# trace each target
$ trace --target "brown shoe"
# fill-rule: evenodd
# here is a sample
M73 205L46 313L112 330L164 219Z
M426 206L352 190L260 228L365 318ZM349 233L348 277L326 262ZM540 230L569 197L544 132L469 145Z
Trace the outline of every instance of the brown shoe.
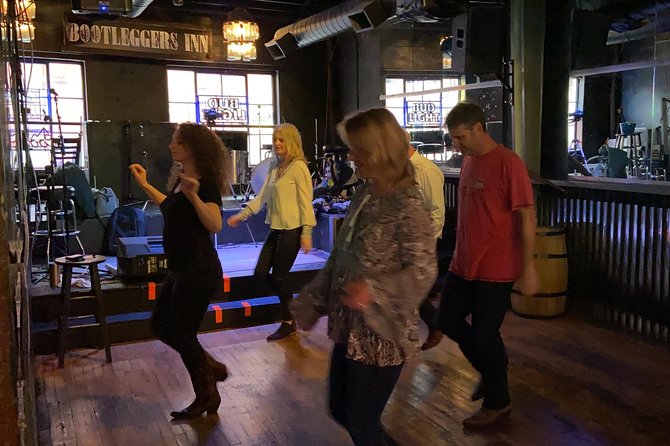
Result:
M492 424L499 420L500 418L509 414L511 410L510 404L505 407L497 410L482 407L473 415L463 420L463 424L465 427L474 428L487 426Z
M421 347L421 350L425 351L434 347L439 344L443 336L443 332L437 330L430 333L426 340Z

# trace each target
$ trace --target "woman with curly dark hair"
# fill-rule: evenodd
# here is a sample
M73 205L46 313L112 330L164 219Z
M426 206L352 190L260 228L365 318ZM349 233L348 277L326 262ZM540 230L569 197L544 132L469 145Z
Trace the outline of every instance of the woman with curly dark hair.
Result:
M227 191L228 180L229 154L222 141L213 131L202 125L182 122L175 130L169 148L174 164L168 183L169 194L165 195L148 183L145 169L138 164L131 165L130 169L136 181L152 201L159 205L164 219L163 244L170 272L164 282L153 313L152 328L158 338L178 352L189 373L195 393L195 400L184 410L171 412L172 418L183 419L197 417L205 412L216 414L221 401L215 382L225 380L228 375L226 366L213 359L202 347L197 338L198 328L208 307L210 299L216 292L221 283L222 271L219 259L209 233L216 233L222 229L221 195Z

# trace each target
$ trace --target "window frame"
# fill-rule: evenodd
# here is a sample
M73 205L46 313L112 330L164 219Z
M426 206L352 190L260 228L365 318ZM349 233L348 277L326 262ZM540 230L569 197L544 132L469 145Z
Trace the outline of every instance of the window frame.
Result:
M175 117L171 111L173 104L187 105L193 107L190 116L195 118L195 122L207 125L206 119L203 117L200 96L198 92L198 74L210 74L219 75L221 82L221 88L223 88L223 76L244 76L245 80L244 103L246 110L246 123L242 124L231 123L227 124L218 123L209 127L216 131L244 131L247 135L247 148L249 167L255 166L270 154L269 150L263 149L263 145L272 144L272 133L278 122L279 112L278 83L278 72L274 70L239 70L173 65L168 65L167 70L167 76L171 71L192 72L194 84L193 91L195 96L192 101L186 102L182 100L173 102L170 98L170 84L168 80L168 106L169 118L171 122L182 120ZM264 75L270 76L271 102L251 103L249 97L249 76ZM263 107L272 114L271 119L266 119L264 123L260 117L254 124L252 107Z

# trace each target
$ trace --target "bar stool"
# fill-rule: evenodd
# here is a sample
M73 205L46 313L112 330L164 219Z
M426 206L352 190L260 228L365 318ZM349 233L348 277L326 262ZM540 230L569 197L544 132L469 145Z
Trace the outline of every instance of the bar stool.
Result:
M106 260L106 257L99 255L86 255L80 260L72 261L65 257L56 258L54 262L62 267L61 301L62 309L58 324L59 334L59 343L58 350L59 368L63 368L67 334L70 328L81 328L95 326L99 327L99 338L105 351L106 362L112 362L111 351L107 330L106 319L106 314L103 308L102 295L98 265ZM87 294L72 296L71 289L72 272L74 267L88 268L90 272L91 288ZM70 316L70 305L72 301L82 301L91 299L95 304L95 314L76 316ZM70 327L69 323L71 319L82 319L95 316L96 323Z

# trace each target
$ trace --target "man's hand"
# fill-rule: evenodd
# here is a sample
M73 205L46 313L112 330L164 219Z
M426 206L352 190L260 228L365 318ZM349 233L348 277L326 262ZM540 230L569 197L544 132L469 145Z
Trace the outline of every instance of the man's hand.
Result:
M537 293L539 289L540 282L539 277L536 270L534 266L525 269L521 277L517 280L515 288L524 295L533 295Z

